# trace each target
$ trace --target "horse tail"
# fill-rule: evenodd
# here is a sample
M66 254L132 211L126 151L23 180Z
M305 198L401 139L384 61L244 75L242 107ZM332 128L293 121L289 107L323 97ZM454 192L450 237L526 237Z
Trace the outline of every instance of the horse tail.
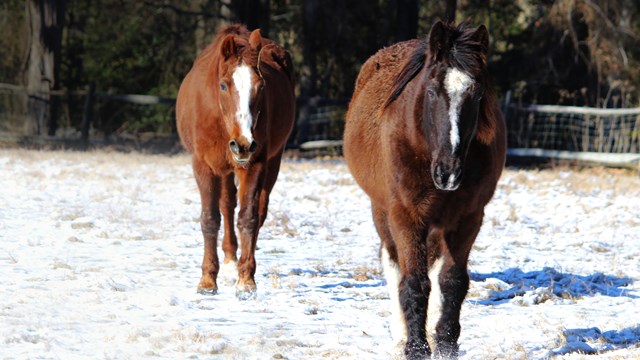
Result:
M426 62L426 52L427 46L426 42L422 41L419 44L410 56L407 62L406 62L394 81L394 88L393 90L384 103L381 110L383 111L400 96L406 86L422 69Z

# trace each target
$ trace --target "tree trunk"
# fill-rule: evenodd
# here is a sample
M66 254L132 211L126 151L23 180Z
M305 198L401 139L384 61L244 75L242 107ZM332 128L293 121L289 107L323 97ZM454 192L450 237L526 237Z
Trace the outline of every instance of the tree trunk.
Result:
M247 27L251 30L258 28L261 29L261 34L267 38L269 34L269 18L270 0L239 0L236 4L239 17L241 22L247 25Z
M456 16L457 0L447 0L446 2L446 6L444 20L446 23L450 23L455 22L456 18Z
M246 25L249 30L260 28L262 36L269 37L269 31L270 5L270 0L221 0L221 6L220 15L224 24L241 23Z
M220 26L233 24L233 23L239 21L235 10L234 1L232 0L220 0L220 12L219 10L220 18Z
M210 39L210 35L216 30L209 27L210 19L204 14L211 12L211 10L215 10L212 0L200 0L191 2L191 6L190 10L199 13L196 17L196 27L194 31L194 35L196 52L195 55L197 55L209 45Z
M303 5L303 62L301 72L301 101L299 105L298 119L296 124L295 133L295 142L297 146L308 140L309 132L309 119L313 111L312 102L309 100L317 95L317 74L316 47L317 23L316 18L318 7L318 0L304 0Z
M417 0L397 0L396 24L397 24L395 41L397 42L416 38L417 34L419 5Z
M25 76L25 83L29 93L28 108L28 119L25 125L26 134L40 135L46 127L48 135L53 136L57 130L58 122L59 97L51 95L51 90L60 90L60 82L59 78L61 57L62 35L62 30L66 0L28 0L27 5L27 14L30 34L29 39L28 67Z

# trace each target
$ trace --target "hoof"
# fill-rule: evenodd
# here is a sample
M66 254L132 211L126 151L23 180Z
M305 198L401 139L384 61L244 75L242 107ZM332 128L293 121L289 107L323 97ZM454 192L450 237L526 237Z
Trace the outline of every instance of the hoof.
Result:
M237 299L243 301L252 300L257 298L257 292L255 289L251 291L245 291L237 289L236 291L236 295Z
M431 354L430 348L426 342L418 341L412 341L414 342L406 341L404 352L407 360L414 360L430 358Z
M236 285L236 297L240 300L250 300L256 298L257 294L257 289L255 284L252 279L250 282L242 282L238 281Z
M203 274L197 286L197 293L204 295L216 295L218 288L217 283L215 279L215 276L211 276L211 275L207 273L203 273Z
M216 288L200 288L200 287L197 289L197 293L202 295L209 296L216 295L218 291L218 289Z

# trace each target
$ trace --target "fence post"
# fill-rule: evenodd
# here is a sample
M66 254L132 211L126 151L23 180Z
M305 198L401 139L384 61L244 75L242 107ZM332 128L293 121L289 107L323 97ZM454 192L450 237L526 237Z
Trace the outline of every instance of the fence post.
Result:
M503 110L502 108L503 118L506 125L507 122L508 112L511 100L512 94L511 90L508 90L506 93L505 98L503 104Z
M81 133L81 139L82 145L85 149L88 145L89 137L89 133L91 121L93 110L93 104L95 96L95 83L91 82L89 86L88 92L85 98L83 113Z
M303 143L309 140L310 120L311 116L314 112L317 104L316 98L304 97L300 97L299 102L298 109L299 109L297 122L296 123L296 134L294 142L294 146L299 147Z

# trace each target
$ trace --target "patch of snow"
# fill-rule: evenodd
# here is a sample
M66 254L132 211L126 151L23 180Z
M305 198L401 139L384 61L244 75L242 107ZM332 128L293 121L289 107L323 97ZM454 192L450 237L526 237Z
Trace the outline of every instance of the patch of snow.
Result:
M398 354L389 332L389 298L378 255L379 241L372 222L369 201L352 179L343 161L285 160L270 200L269 215L258 240L256 282L259 289L254 300L238 301L235 294L233 266L221 272L217 296L196 294L203 248L199 221L200 201L187 155L165 156L95 152L82 153L0 150L0 358L195 358L388 359ZM461 314L460 358L599 359L640 358L640 269L637 265L640 254L640 179L637 174L598 170L508 170L504 173L492 202L486 208L485 222L470 256L471 286Z

